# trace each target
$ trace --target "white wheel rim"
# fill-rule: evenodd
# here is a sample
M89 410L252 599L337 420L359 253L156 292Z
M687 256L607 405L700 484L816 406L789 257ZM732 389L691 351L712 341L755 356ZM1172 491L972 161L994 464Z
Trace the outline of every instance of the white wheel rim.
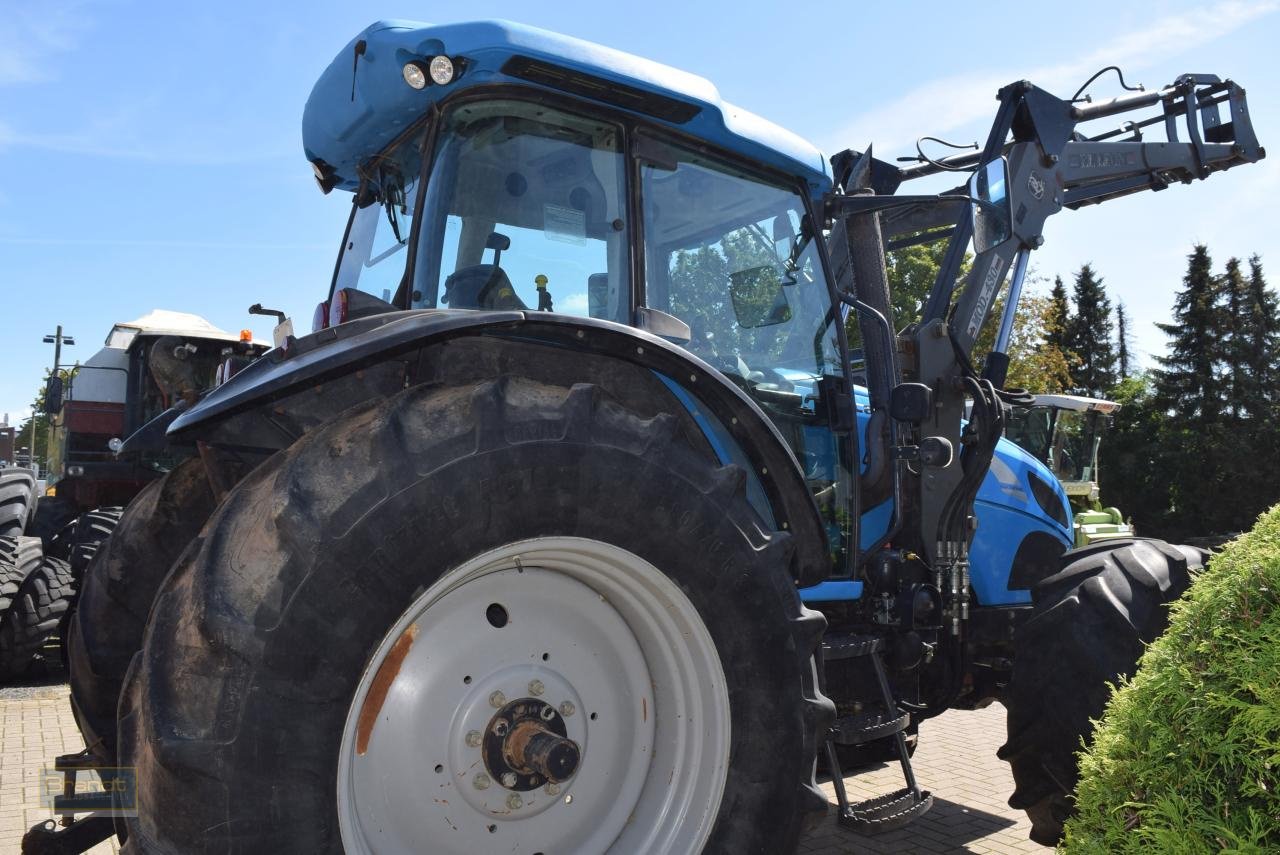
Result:
M385 636L365 670L348 713L339 756L337 792L341 839L347 852L479 855L484 852L566 855L570 853L697 853L704 847L718 812L729 762L730 722L726 680L711 635L688 597L656 567L628 551L598 541L567 537L527 540L492 550L451 571L420 595ZM577 772L560 784L516 791L490 776L483 749L473 744L514 700L538 699L555 710L556 722L581 750ZM507 623L496 628L486 616L491 603L503 606Z

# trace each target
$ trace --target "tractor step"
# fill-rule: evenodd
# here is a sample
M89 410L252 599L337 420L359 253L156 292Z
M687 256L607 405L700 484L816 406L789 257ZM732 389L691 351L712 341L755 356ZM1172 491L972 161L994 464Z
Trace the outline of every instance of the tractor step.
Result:
M918 786L911 764L904 733L912 718L896 705L881 656L884 644L878 636L850 634L830 634L824 638L820 650L819 667L820 687L825 691L825 663L829 660L865 657L869 659L879 688L882 710L864 712L838 719L828 732L824 748L837 797L839 822L844 826L867 832L885 831L905 825L928 811L933 803L932 795ZM857 802L849 801L835 746L862 744L890 736L894 740L907 787L888 794Z
M932 806L933 798L930 792L909 788L905 788L885 795L859 802L851 803L840 811L839 820L845 826L866 832L888 831L905 825L927 812Z
M910 714L900 713L896 709L892 712L878 711L838 718L830 730L830 738L833 742L844 745L855 745L862 744L893 735L906 730L910 723Z

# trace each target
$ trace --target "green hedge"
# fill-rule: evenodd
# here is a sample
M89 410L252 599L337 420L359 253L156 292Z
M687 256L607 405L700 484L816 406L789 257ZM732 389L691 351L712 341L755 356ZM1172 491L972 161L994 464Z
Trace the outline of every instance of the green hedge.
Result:
M1280 509L1279 505L1261 517L1253 531L1229 545L1175 607L1168 632L1147 649L1136 676L1114 694L1097 730L1092 748L1083 754L1077 796L1079 814L1066 825L1066 853L1280 851Z

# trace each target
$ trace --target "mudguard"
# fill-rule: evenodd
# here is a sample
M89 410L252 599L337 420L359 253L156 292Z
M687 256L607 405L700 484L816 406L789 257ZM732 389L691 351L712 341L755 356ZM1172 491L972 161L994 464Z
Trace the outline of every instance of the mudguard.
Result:
M333 414L364 399L397 391L406 385L440 379L420 356L423 350L479 337L541 346L552 358L570 361L586 353L639 366L680 386L722 425L746 459L742 463L762 488L777 527L794 535L798 582L811 585L830 576L831 566L826 532L797 460L775 426L749 396L717 370L680 347L641 330L597 319L522 311L415 310L394 312L349 322L288 343L251 364L175 419L167 434L176 441L274 448L287 446L297 434L288 423L291 408L303 406ZM249 429L218 430L224 423L250 411L266 414ZM673 395L672 410L685 409ZM332 394L301 395L314 390Z

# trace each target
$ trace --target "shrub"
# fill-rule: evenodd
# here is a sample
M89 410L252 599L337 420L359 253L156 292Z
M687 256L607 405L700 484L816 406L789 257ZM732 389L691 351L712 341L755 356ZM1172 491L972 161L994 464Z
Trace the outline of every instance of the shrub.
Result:
M1115 692L1097 729L1092 747L1081 756L1081 776L1076 793L1079 814L1067 824L1064 850L1069 853L1256 851L1280 851L1280 509L1279 505L1261 517L1252 532L1229 544L1173 610L1169 630L1148 648L1134 677Z

